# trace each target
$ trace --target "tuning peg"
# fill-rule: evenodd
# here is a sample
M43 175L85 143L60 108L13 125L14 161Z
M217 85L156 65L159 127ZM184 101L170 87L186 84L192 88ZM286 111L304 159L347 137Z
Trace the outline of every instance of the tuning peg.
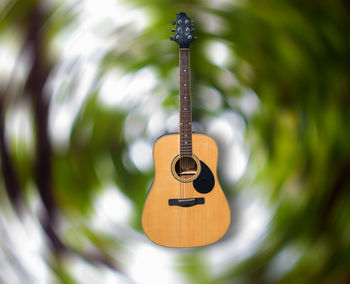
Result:
M176 21L172 21L172 25L175 25L176 23Z
M174 39L175 41L174 36L170 36L170 40L174 41Z
M192 28L191 31L194 32L195 30L195 28Z
M175 29L170 30L173 32L175 32Z
M193 20L191 20L191 25L195 25L195 21Z
M199 37L194 36L196 37L193 37L193 40L195 40Z

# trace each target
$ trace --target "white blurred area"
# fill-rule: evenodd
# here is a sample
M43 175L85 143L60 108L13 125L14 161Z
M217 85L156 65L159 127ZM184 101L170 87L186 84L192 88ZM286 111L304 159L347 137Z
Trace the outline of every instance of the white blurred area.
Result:
M50 76L47 87L53 95L51 100L49 125L51 139L55 148L64 151L68 144L73 124L84 102L97 82L101 56L119 40L108 34L121 25L130 24L134 27L135 34L141 33L147 24L147 14L141 10L129 7L121 0L104 0L102 5L100 1L93 0L75 1L68 1L56 12L58 17L68 6L77 16L77 20L54 38L51 47L59 58L60 63ZM175 269L177 265L176 259L189 251L165 248L155 245L144 235L130 228L128 221L133 211L132 203L122 192L107 182L104 191L96 198L95 211L91 225L93 229L123 240L124 250L118 252L118 261L122 259L127 278L104 267L96 267L78 258L70 259L69 270L79 283L185 283L180 273ZM129 112L124 124L124 135L129 147L127 156L139 172L149 172L153 169L152 150L155 139L166 132L176 132L178 125L178 112L172 109L164 110L161 104L166 95L153 69L147 67L133 74L124 74L122 69L115 69L107 73L102 79L99 100L105 107L125 110ZM270 213L263 203L248 189L238 195L240 219L234 233L230 234L227 238L207 248L204 253L211 266L211 272L215 274L250 255L267 230L267 225L270 219ZM197 124L217 141L221 154L219 158L219 169L225 183L232 185L240 181L247 168L249 152L245 142L246 123L238 113L226 111L219 116L207 116ZM25 222L19 222L14 218L6 219L0 215L0 231L17 231L15 239L1 232L2 242L9 242L19 254L15 256L31 283L49 283L52 279L52 272L44 260L43 246L44 242L40 226L34 214L26 217ZM24 139L29 150L33 145L32 123L27 109L16 106L8 115L7 136L18 143ZM17 64L18 49L16 41L12 46L0 46L0 69L3 77L10 77L20 81L27 67L26 63ZM226 44L219 42L209 42L206 55L216 65L224 69L229 62L235 61ZM223 108L219 92L209 86L201 86L201 102L204 107L214 112ZM259 102L256 95L249 89L240 98L231 103L247 114L252 114L258 107ZM11 265L4 251L0 256L0 283L21 283ZM70 228L73 224L63 218L62 228ZM221 52L210 52L215 49ZM231 83L236 83L233 77Z

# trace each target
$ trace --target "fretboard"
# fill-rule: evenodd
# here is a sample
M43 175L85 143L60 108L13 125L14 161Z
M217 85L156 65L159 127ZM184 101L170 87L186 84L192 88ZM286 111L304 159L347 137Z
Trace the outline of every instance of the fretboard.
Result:
M191 90L190 63L190 52L188 48L180 48L179 52L180 86L179 94L180 118L180 156L192 156L192 126L191 103Z

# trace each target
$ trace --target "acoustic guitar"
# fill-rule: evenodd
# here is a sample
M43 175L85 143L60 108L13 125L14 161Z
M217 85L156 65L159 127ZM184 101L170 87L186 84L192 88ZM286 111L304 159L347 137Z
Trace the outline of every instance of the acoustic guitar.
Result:
M193 30L193 21L182 12L176 15L176 22L173 21L175 36L171 36L171 40L175 41L179 46L179 63L180 75L179 102L180 108L179 133L162 135L154 144L153 156L155 168L155 177L146 199L142 215L142 223L145 234L155 243L167 247L195 247L207 245L217 241L226 233L230 223L230 211L228 203L218 181L216 172L217 168L218 150L216 142L205 134L192 133L190 62L190 52L189 47L191 42L196 39L192 34Z

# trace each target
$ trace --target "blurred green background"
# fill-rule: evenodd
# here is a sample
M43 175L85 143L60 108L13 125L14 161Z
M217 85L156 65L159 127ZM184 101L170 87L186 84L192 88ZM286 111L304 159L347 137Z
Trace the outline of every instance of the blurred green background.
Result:
M0 7L0 147L1 152L0 273L0 283L297 283L350 283L350 130L350 34L350 5L348 1L204 0L200 1L82 0L1 0ZM140 220L143 204L153 177L152 147L156 138L164 133L177 131L178 105L178 46L169 40L172 19L183 10L195 21L197 40L191 45L192 95L194 130L205 132L215 138L220 148L219 171L220 181L229 200L233 217L229 232L221 241L210 246L191 249L171 249L156 246L143 235Z

